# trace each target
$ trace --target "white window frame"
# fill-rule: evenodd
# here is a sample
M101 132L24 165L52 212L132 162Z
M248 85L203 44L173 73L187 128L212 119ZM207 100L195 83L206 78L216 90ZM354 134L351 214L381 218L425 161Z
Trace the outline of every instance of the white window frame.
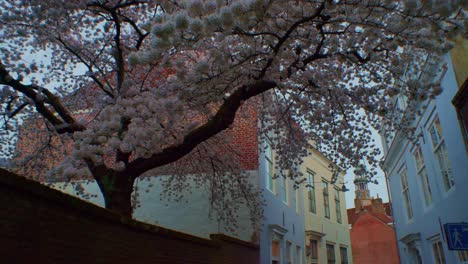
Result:
M433 200L432 193L430 185L428 178L428 174L426 168L421 148L420 146L417 146L413 152L413 157L415 161L416 166L416 170L419 180L423 198L424 204L426 207L432 204Z
M323 199L324 213L324 217L330 219L331 219L330 212L330 199L329 186L329 182L323 179L322 180L322 193Z
M342 223L342 215L341 208L340 193L339 189L335 185L334 190L334 195L335 207L336 219L337 223Z
M265 141L265 185L267 190L274 194L276 193L276 185L274 177L274 166L273 151L271 146L271 142L267 139Z
M315 182L314 183L315 177L315 172L309 169L306 170L307 178L307 185L308 208L308 212L310 212L316 214L317 212L317 207Z
M448 158L448 154L443 136L442 129L438 116L436 115L432 120L427 130L429 135L430 140L432 144L434 157L437 161L438 166L441 178L445 191L449 191L455 184L451 170L450 164ZM439 129L435 128L437 123Z
M289 205L289 190L288 192L289 186L288 177L280 176L280 187L282 190L282 200L284 204Z
M298 212L298 215L301 211L300 201L299 186L295 186L294 188L293 186L295 193L295 202L296 200L295 206L295 210L297 214Z
M407 220L411 220L413 217L413 211L411 203L411 199L407 178L406 168L404 168L399 171L399 175L401 187L403 202L403 203L405 207L405 213L407 217Z

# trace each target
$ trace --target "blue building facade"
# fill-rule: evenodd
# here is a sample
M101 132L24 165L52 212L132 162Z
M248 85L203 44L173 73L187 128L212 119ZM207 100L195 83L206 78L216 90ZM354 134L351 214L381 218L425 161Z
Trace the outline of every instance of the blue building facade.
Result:
M443 92L437 97L424 103L420 108L422 113L414 122L416 129L415 135L419 135L415 141L410 141L399 132L390 136L383 133L383 143L385 155L384 166L392 204L396 236L401 263L468 263L468 251L457 251L449 250L446 236L443 230L443 224L450 223L468 222L468 146L466 140L466 131L463 125L462 108L455 107L452 103L453 98L459 98L463 88L457 82L453 65L449 56L445 55L444 59L449 66L442 80ZM404 98L398 98L395 104L406 108ZM466 114L466 96L463 96L461 104ZM464 235L468 236L468 230Z
M263 196L265 203L263 218L260 235L260 264L284 264L288 263L304 264L304 237L303 208L300 190L295 188L292 179L280 177L277 178L273 177L275 165L274 167L275 158L269 142L265 140L264 145L264 151L259 153L259 186L263 191Z

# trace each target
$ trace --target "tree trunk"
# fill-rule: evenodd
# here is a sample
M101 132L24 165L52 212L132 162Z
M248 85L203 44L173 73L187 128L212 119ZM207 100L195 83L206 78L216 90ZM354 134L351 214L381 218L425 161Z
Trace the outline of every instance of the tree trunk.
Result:
M105 203L105 208L113 211L123 216L132 217L132 211L133 213L131 202L131 192L125 191L115 190L113 190L109 192L103 192L104 199Z
M101 191L103 195L105 204L105 208L113 211L123 216L132 217L132 211L131 197L133 190L134 178L124 173L117 173L113 172L97 178L96 179L98 184Z

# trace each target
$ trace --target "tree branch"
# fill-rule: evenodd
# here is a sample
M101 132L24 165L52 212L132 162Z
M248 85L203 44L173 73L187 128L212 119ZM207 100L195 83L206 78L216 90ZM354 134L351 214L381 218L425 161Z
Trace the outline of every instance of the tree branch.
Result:
M63 105L58 97L53 94L47 89L33 84L31 85L24 85L18 80L13 78L5 68L3 64L0 61L0 84L8 86L21 93L33 101L37 111L53 125L59 134L68 133L72 133L78 131L82 131L86 129L86 127L76 122L72 116ZM35 90L42 92L48 100L48 103L53 107L56 112L63 120L61 120L46 106L41 94Z
M147 171L176 161L192 151L196 146L229 127L234 121L236 112L240 107L242 102L276 87L276 83L272 81L261 80L251 85L241 87L226 99L218 111L208 122L192 131L185 136L183 142L179 144L165 148L163 151L155 154L148 158L138 158L128 164L127 171L131 171L135 177L142 174Z

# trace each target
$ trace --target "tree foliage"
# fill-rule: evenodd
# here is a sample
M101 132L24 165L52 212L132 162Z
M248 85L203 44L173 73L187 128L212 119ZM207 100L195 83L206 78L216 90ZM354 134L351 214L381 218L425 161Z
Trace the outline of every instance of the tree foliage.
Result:
M394 122L392 98L400 93L410 101L423 100L440 92L438 81L438 58L451 48L447 38L464 30L465 13L458 1L320 0L158 1L141 0L21 1L1 1L0 42L0 100L4 128L2 150L5 156L12 151L12 138L18 130L21 119L35 112L45 122L43 128L53 135L73 144L71 154L59 168L59 172L72 175L89 173L96 179L104 195L107 207L125 214L132 213L129 205L135 179L149 171L179 162L211 166L214 173L200 173L197 179L207 180L224 171L236 171L228 155L222 158L212 145L226 144L227 136L221 133L232 125L238 111L245 102L255 99L261 131L260 141L268 134L279 157L275 163L279 172L289 171L287 175L300 183L302 175L296 169L312 143L342 169L366 165L369 177L373 176L379 150L371 138L371 131ZM233 193L251 189L247 179L238 170L234 177L223 178ZM418 65L411 75L404 75L408 64ZM214 195L212 200L220 201L225 198ZM84 120L82 110L88 111Z

